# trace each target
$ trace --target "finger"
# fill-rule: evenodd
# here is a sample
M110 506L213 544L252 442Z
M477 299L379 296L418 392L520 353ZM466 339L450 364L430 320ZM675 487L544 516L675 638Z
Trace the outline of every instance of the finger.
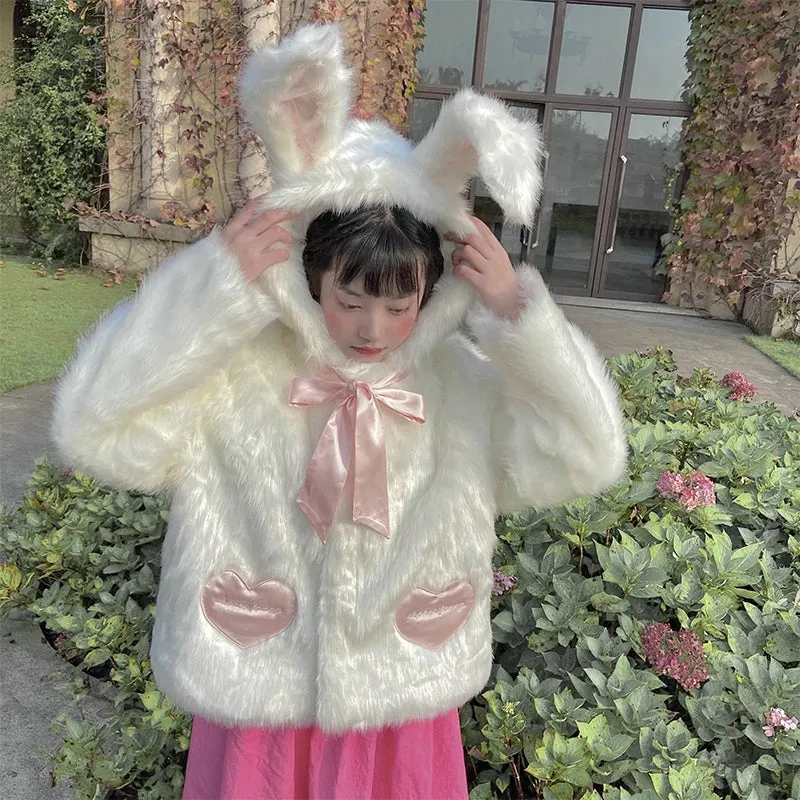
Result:
M249 224L255 235L259 235L269 229L283 222L289 221L297 215L293 212L283 209L272 209L258 214Z
M469 236L465 240L465 244L472 247L476 251L485 259L489 260L493 255L498 244L499 244L489 229L485 225L483 230Z
M455 266L453 272L455 276L467 282L475 289L480 292L483 285L483 276L478 272L467 265L467 264L462 263Z
M453 265L465 263L477 272L483 273L488 268L489 260L471 244L466 244L453 251L452 258Z
M283 248L267 251L263 257L263 262L265 265L265 269L285 261L289 258L289 253L288 249Z
M237 211L233 217L229 221L225 227L226 232L230 235L235 234L246 226L251 219L255 209L248 202L244 207Z
M277 225L267 229L261 233L256 235L256 244L261 249L267 249L275 244L280 242L290 246L294 241L292 235L283 227Z
M493 232L485 222L476 216L470 216L470 219L476 227L483 238L487 238L491 240L496 238Z

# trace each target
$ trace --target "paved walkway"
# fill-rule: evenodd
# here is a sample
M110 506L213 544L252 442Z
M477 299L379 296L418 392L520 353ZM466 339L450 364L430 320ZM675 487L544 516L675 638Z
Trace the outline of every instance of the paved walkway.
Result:
M660 343L673 351L682 374L688 374L695 365L712 369L720 376L730 371L742 371L759 389L758 400L770 400L790 415L800 404L800 382L745 342L746 329L739 325L703 319L695 315L666 313L664 309L643 312L567 304L566 315L594 338L606 354L647 349ZM47 677L52 673L64 673L67 669L43 642L37 625L26 619L0 623L0 714L4 720L0 772L3 796L12 800L62 800L72 796L66 787L51 788L44 749L56 747L58 738L48 732L52 719L69 704ZM18 504L36 458L49 449L48 430L52 399L52 384L43 384L9 392L0 397L0 503ZM80 705L84 713L96 714L101 706L91 698Z

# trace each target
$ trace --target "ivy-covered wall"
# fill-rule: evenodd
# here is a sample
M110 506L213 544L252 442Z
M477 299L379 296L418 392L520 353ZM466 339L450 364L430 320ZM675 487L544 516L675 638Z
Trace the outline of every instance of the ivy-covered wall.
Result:
M689 175L676 218L674 233L666 251L670 282L667 300L672 303L740 314L746 288L758 289L772 278L798 272L798 257L786 249L800 206L800 188L796 183L800 167L800 2L793 0L694 0L690 15L692 28L688 53L693 112L685 128L685 166Z

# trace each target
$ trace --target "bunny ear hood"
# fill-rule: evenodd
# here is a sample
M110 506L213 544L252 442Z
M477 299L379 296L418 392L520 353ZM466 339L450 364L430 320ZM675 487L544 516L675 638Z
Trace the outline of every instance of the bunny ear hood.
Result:
M540 164L544 152L537 124L517 119L501 101L464 89L444 104L435 125L416 147L382 122L351 119L352 74L345 64L344 48L337 25L303 27L276 46L265 46L249 58L241 78L241 103L248 120L265 145L272 171L272 192L265 198L264 208L284 208L298 213L292 225L296 241L285 264L268 269L260 279L280 309L282 321L294 329L303 343L305 356L311 363L343 366L348 361L328 337L320 307L310 296L301 260L305 232L312 219L326 210L344 211L372 204L401 206L440 231L464 235L473 231L463 193L472 177L480 176L510 223L531 225L539 200L542 182ZM458 328L475 297L472 288L451 274L450 255L454 246L442 240L446 271L416 322L410 338L386 360L393 366L409 367Z

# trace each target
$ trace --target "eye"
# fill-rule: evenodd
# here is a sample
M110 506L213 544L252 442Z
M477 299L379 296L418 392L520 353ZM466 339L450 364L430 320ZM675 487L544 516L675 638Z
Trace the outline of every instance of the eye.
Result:
M410 306L407 306L403 308L390 308L388 309L391 314L397 315L401 315L407 312L410 308Z
M340 304L347 310L355 310L361 308L359 307L361 306L348 304L340 300Z

